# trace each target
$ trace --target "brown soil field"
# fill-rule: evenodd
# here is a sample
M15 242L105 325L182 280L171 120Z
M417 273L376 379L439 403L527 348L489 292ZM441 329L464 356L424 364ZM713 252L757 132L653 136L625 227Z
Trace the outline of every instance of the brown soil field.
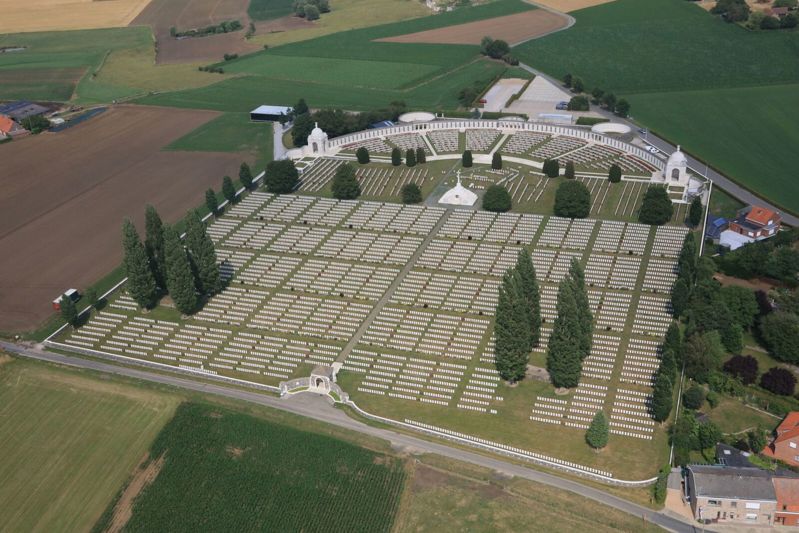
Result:
M101 1L85 0L3 0L0 21L0 33L88 29L127 26L145 7L150 0L105 0Z
M308 29L318 27L314 23L302 18L294 16L288 16L277 19L257 22L255 22L257 34L261 34L288 31L302 29Z
M436 29L380 39L378 41L385 42L445 44L479 44L484 36L489 35L495 39L502 39L513 45L531 39L544 35L567 26L570 19L562 15L542 9L537 9L521 13Z
M536 0L537 3L558 11L565 12L570 12L611 2L615 0Z
M82 124L58 133L47 133L0 145L0 160L4 163L0 177L0 286L0 331L15 332L34 329L51 315L51 301L67 288L74 287L83 290L121 263L120 229L123 218L129 217L142 227L144 208L149 202L155 206L165 221L173 222L184 216L187 210L203 204L205 190L210 187L218 188L224 175L235 175L242 160L241 154L159 151L166 145L217 116L216 112L132 106L117 106Z
M130 25L147 25L152 27L157 43L157 53L156 62L160 64L203 61L221 61L224 54L237 53L241 54L258 50L259 46L247 42L244 38L245 31L177 40L171 36L169 30L173 26L180 30L186 30L206 26L228 20L239 20L245 28L249 25L250 20L247 14L249 0L152 0L148 6L132 21Z

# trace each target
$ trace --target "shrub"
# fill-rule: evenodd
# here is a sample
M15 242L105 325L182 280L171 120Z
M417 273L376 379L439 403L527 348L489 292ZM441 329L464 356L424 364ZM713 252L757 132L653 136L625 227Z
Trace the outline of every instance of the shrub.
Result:
M694 384L683 393L683 400L685 408L696 410L701 408L705 401L705 392L704 388L696 384Z
M401 191L402 201L405 204L419 204L422 200L422 193L420 187L415 183L408 183L402 187Z
M466 168L472 167L473 163L473 158L471 150L467 150L463 152L462 157L462 165L465 169Z
M799 317L795 314L782 311L777 311L762 317L760 324L760 332L766 346L774 357L779 360L790 363L795 363L799 362Z
M400 149L396 147L392 149L391 155L392 165L395 166L400 166L402 163L402 157Z
M609 426L608 420L603 411L598 411L594 417L586 433L586 441L593 449L600 449L605 447L608 442Z
M584 184L578 181L566 181L561 184L556 191L554 209L554 213L558 216L572 218L584 218L588 216L590 212L591 198L590 192Z
M574 179L575 177L575 166L573 161L570 160L566 162L564 173L564 177L568 179Z
M612 164L609 169L608 178L611 183L617 183L621 181L622 175L622 170L620 166L616 164Z
M796 383L796 379L792 372L784 368L778 367L773 367L763 374L760 383L761 387L777 395L789 396L793 395Z
M568 104L568 110L577 111L589 111L589 102L587 97L579 95L571 98Z
M743 384L748 385L756 381L758 373L758 360L752 356L746 355L735 355L726 362L723 368L725 372L739 379Z
M664 224L670 220L673 214L673 206L671 200L665 187L661 186L652 186L646 192L639 213L639 222L652 225L660 225Z
M370 156L367 148L362 146L357 149L356 154L357 161L361 164L366 164L370 162Z
M484 210L495 212L505 212L510 210L512 206L512 199L506 188L500 185L490 185L484 195L482 203Z
M420 147L416 149L416 160L418 164L425 164L426 162L426 154L424 149Z
M502 158L500 152L495 152L493 153L491 166L493 170L498 170L502 169L503 164L502 162Z
M788 13L781 21L781 28L787 29L796 28L799 23L799 19L796 14L792 13Z
M551 178L556 178L559 174L559 163L557 159L546 159L543 164L543 168L542 169L545 175Z
M299 174L295 166L293 161L287 159L285 160L272 161L267 165L264 178L264 182L268 192L279 194L287 194L292 192L297 185L299 180Z
M573 78L572 74L568 73L563 77L563 82L564 86L570 88L572 84L572 80Z
M415 167L417 163L416 158L416 153L414 149L410 148L406 150L406 166L409 167Z
M304 15L307 21L312 21L320 19L320 14L319 10L316 6L310 5L306 5L304 8Z
M779 29L781 24L780 25L780 21L777 17L771 16L765 16L760 22L760 29L767 30Z
M577 93L581 93L584 91L585 87L583 80L579 77L573 77L572 80L571 87L573 92Z
M354 169L349 163L345 163L337 169L333 179L331 189L332 189L333 197L340 200L345 199L356 199L361 193L360 186L356 178Z
M719 394L712 390L707 393L706 400L712 409L713 408L717 407L720 401L720 397Z

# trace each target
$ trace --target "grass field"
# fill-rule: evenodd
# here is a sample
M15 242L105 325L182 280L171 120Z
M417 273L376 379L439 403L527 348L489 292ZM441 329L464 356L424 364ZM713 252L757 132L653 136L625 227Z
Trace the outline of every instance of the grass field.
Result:
M643 525L640 519L564 491L523 480L510 480L490 471L447 461L424 457L416 465L406 493L406 500L396 528L397 533L426 531L449 532L468 531L478 533L531 531L570 532L586 529L597 532L653 532L662 530L653 525ZM579 507L580 513L563 512Z
M799 141L799 120L794 102L799 80L799 64L796 60L799 32L750 32L722 21L689 2L674 0L619 0L611 3L575 12L577 24L568 30L526 43L514 49L522 60L560 78L568 72L583 78L589 88L597 86L625 97L632 103L632 113L636 120L684 147L745 186L763 195L787 210L799 213L799 186L791 176L799 161L795 147Z
M273 157L273 132L271 123L256 123L250 122L248 113L226 113L203 125L168 145L165 149L179 151L222 152L250 153L255 161L252 167L260 171Z
M293 0L251 0L248 9L248 14L251 19L258 21L275 19L293 14Z
M0 508L0 523L6 531L87 531L99 517L174 411L178 400L173 396L101 380L37 363L16 360L0 365L0 417L3 429L0 441L0 494L3 504Z
M402 462L390 456L375 453L332 438L257 419L235 412L202 404L189 403L181 406L172 420L154 442L150 452L151 457L167 457L164 465L154 482L136 499L126 531L270 530L275 531L389 531L393 524L405 476Z

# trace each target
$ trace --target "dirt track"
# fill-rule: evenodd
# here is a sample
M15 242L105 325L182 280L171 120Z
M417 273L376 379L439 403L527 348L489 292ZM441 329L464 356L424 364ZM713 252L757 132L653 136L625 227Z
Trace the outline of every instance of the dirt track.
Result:
M511 45L544 35L567 26L569 22L568 17L542 9L537 9L516 14L426 31L379 39L380 42L444 44L479 44L484 36L505 40Z
M0 177L0 289L0 331L20 331L34 328L50 316L52 299L69 286L83 289L106 274L121 262L120 225L124 217L131 217L141 226L146 203L155 205L165 220L174 221L183 216L188 209L202 204L205 190L211 186L218 188L224 174L235 175L242 158L239 154L162 152L160 148L216 116L216 112L128 106L121 106L110 110L85 123L57 134L47 133L0 145L0 160L4 163Z
M173 25L180 30L184 30L206 26L228 20L239 20L245 28L249 25L250 20L247 14L248 0L152 0L148 6L132 21L130 25L147 25L152 27L158 46L157 63L166 63L208 61L221 61L225 53L244 53L258 50L258 46L248 43L244 38L245 31L178 40L170 36L170 29Z

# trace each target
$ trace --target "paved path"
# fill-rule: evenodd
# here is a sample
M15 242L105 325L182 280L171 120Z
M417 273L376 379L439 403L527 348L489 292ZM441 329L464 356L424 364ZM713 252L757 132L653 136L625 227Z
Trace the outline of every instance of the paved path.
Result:
M783 223L794 227L799 226L799 217L790 214L761 197L736 183L731 179L711 168L707 167L705 163L686 153L690 168L700 175L705 175L726 192L744 203L761 205L781 213ZM676 150L676 146L661 138L649 132L644 140L668 155ZM623 119L611 113L596 106L591 106L593 110L616 122L626 123L636 132L640 126L629 120ZM559 85L560 81L521 62L519 67L544 78Z
M113 364L29 348L10 343L0 341L0 348L23 357L133 378L249 402L281 410L389 441L395 449L416 453L433 453L546 485L569 491L633 515L671 531L685 533L699 531L695 526L669 513L655 511L592 487L500 459L483 455L389 430L370 426L349 417L341 410L333 408L326 398L309 394L301 394L282 399L250 391L229 388L217 384L197 382L187 378L168 374L161 374L142 369L118 366Z
M283 135L288 128L284 129L280 122L276 121L272 122L273 132L273 160L278 161L283 159L286 157L287 149L282 142Z

